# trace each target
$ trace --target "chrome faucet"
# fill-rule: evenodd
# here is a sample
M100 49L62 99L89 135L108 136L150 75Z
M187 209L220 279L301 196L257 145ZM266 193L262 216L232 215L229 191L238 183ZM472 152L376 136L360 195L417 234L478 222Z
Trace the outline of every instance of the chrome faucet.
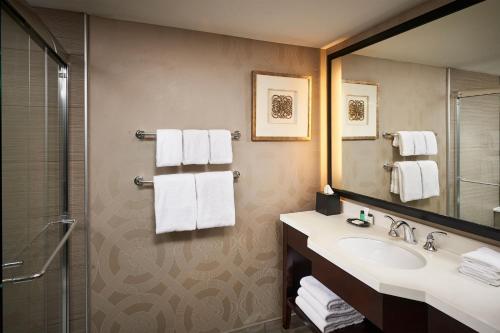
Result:
M417 242L415 238L414 233L415 228L411 227L407 222L403 221L398 221L394 228L396 230L401 226L403 226L404 240L406 242L412 244L417 244Z
M398 237L399 235L395 227L397 223L391 216L387 215L386 215L383 217L390 219L392 221L391 224L389 232L388 231L389 236L394 237Z
M434 244L435 239L433 235L436 234L447 235L447 233L445 232L439 231L436 231L429 233L427 236L426 242L423 247L424 249L432 252L436 252L437 250L437 249Z

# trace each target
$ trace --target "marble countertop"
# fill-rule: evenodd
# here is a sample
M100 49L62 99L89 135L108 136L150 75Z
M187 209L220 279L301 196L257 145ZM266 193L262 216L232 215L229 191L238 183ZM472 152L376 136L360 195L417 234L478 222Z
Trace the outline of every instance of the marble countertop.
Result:
M388 229L377 225L367 228L359 228L345 222L346 218L351 217L344 214L330 216L326 216L313 211L308 211L281 215L280 220L285 223L308 236L307 247L377 291L386 294L424 302L476 330L480 332L500 332L500 288L487 285L459 273L457 269L460 262L460 256L443 248L439 248L437 252L424 251L422 241L415 245L406 243L402 238L392 238L387 235ZM355 237L365 237L385 241L421 254L428 261L424 267L417 269L402 269L390 268L354 256L339 247L337 240L350 236Z

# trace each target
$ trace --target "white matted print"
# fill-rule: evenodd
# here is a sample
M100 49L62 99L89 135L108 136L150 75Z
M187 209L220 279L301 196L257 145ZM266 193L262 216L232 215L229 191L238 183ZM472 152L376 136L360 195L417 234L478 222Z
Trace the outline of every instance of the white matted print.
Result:
M281 141L310 140L311 136L310 122L311 80L310 76L298 76L292 75L253 71L253 78L252 141Z
M358 81L346 81L343 82L343 97L342 118L343 122L342 131L342 136L343 140L365 140L376 139L378 136L378 84L374 83Z

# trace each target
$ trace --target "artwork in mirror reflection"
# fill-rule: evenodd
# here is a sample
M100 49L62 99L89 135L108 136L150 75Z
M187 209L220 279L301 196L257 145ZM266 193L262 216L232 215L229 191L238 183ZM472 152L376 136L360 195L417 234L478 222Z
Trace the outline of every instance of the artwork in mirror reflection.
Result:
M461 11L332 61L337 63L331 68L341 68L343 82L350 81L376 82L378 86L378 136L375 140L353 141L342 141L342 176L335 180L334 187L353 192L500 229L500 1L488 0ZM362 113L361 100L353 102L352 115L358 120ZM332 82L332 89L343 83Z

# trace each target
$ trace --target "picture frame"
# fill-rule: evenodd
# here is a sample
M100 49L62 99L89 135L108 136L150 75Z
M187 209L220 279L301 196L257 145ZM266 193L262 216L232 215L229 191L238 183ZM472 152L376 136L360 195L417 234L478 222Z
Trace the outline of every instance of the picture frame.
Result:
M311 140L311 104L312 80L311 76L278 73L262 71L252 71L252 141L307 141Z
M375 140L378 138L379 98L379 84L374 82L353 80L343 80L342 91L343 100L342 113L342 140L348 141L351 140Z

